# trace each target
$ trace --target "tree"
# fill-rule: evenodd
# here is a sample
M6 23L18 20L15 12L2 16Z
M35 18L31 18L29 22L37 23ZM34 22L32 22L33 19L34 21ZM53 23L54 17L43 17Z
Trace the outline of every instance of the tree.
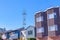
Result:
M37 40L34 38L28 38L28 40Z
M0 35L0 40L2 40L1 36Z

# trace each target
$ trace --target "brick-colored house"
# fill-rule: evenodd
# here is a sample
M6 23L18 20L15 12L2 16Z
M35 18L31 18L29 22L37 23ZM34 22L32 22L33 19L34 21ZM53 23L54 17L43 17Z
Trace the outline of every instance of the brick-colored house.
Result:
M52 7L54 8L50 8L43 12L37 12L35 15L35 21L36 33L36 40L60 40L60 26L59 28L60 24L60 7Z

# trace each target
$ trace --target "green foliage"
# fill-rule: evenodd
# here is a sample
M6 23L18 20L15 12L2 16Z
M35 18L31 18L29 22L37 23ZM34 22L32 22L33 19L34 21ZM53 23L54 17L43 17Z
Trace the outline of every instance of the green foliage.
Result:
M28 40L37 40L34 38L28 38Z
M2 40L1 36L0 35L0 40Z

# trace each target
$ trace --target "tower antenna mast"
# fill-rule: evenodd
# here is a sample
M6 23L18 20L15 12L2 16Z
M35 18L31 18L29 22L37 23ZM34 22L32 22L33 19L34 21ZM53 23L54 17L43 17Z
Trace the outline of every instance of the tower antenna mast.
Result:
M26 27L26 11L24 10L22 14L23 16L23 27Z

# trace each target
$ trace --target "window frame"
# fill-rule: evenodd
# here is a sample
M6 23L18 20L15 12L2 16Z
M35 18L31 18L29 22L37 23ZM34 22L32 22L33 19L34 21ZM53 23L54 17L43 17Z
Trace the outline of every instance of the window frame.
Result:
M40 16L36 18L36 22L44 21L43 20L43 16Z
M39 27L41 28L37 28L37 33L44 33L44 27Z
M57 18L55 17L57 16L55 12L54 13L48 14L47 15L47 19Z
M28 35L33 35L33 31L31 30L29 30L28 33Z
M57 25L53 25L48 27L48 31L57 31L58 30L58 26Z

